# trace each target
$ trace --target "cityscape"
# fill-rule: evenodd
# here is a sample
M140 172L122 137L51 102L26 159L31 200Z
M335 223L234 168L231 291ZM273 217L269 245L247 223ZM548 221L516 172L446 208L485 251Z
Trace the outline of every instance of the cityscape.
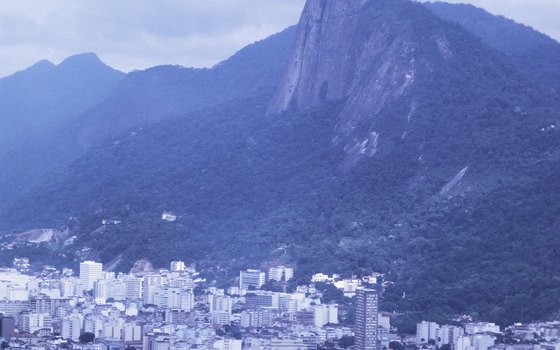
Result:
M464 315L462 322L449 325L426 321L417 324L416 334L403 334L390 324L393 314L380 311L382 284L379 274L348 279L316 273L306 285L299 285L291 292L265 290L272 285L285 289L294 274L293 268L282 266L271 267L266 271L251 269L240 271L237 284L224 289L213 287L195 268L180 261L172 261L168 269L126 274L104 271L101 263L90 261L81 262L77 275L70 269L59 270L48 266L38 273L30 273L29 258L16 258L12 267L0 269L0 339L3 348L43 350L59 348L93 350L111 349L164 350L194 349L209 350L300 350L333 349L378 350L388 349L523 350L533 349L560 350L560 322L537 322L529 324L515 324L503 329L491 322L474 322ZM332 286L351 309L328 298L317 286Z

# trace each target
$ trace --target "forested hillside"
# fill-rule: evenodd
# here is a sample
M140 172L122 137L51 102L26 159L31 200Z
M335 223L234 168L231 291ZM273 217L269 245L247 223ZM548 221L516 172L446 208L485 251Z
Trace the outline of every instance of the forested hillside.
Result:
M480 38L485 43L497 49L507 55L517 68L536 84L550 89L554 89L556 94L560 94L560 43L553 39L529 27L504 17L493 15L482 9L466 4L452 4L440 2L424 4L434 13L444 19L457 23Z

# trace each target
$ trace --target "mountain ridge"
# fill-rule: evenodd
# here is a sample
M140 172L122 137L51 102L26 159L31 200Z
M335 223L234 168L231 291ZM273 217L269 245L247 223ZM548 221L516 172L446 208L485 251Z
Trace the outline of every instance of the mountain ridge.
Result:
M441 2L422 3L431 11L440 17L460 25L482 39L485 43L497 49L507 55L517 68L525 74L535 84L552 89L553 94L560 95L560 43L556 40L527 26L501 16L494 15L480 8L467 4L453 4Z
M110 138L131 128L171 118L181 117L185 112L219 104L243 94L259 94L275 85L280 76L286 53L291 45L294 28L288 28L282 32L248 46L212 69L190 69L173 66L161 66L128 74L109 92L107 97L82 113L57 124L33 137L29 137L17 148L0 153L0 165L5 164L6 171L0 175L0 195L7 200L31 191L34 186L58 174L74 160L85 153L89 147L102 144L106 138ZM55 70L59 67L74 76L81 76L90 66L100 67L97 55L90 53L70 57L57 66L41 62L49 70ZM70 99L77 93L88 94L90 89L82 82L73 83ZM13 98L16 108L26 108L24 104ZM42 115L37 111L32 111L31 116ZM99 72L92 72L97 77ZM68 82L62 81L66 87Z
M291 46L295 29L292 27L245 47L227 59L211 68L198 69L173 66L158 66L142 71L131 72L108 99L81 117L79 121L72 126L72 133L78 134L78 142L86 147L102 142L104 138L113 136L129 128L180 116L186 112L226 102L232 99L273 87L276 83L283 67L284 57ZM131 102L123 104L123 99ZM105 120L107 115L112 120Z
M0 112L0 123L4 123L2 130L25 132L25 128L37 128L41 132L54 130L104 99L124 74L111 68L103 63L93 54L71 56L58 65L45 60L41 61L22 71L17 72L7 77L0 79L0 97L4 102ZM15 138L9 138L1 145L6 149L8 142L19 144L24 140ZM16 123L20 125L18 129L8 123ZM2 141L2 133L0 133L0 141Z

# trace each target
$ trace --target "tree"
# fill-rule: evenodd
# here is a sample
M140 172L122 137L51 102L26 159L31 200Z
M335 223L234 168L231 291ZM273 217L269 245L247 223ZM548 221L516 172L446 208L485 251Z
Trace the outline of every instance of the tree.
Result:
M400 342L396 341L391 341L389 344L389 348L395 350L404 350L404 347Z
M343 305L346 301L343 292L335 287L334 285L325 283L316 283L315 285L316 289L321 291L323 294L323 298L322 298L324 303L336 302Z
M338 341L338 345L343 348L345 349L353 345L354 345L355 340L354 337L348 336L344 336Z
M261 286L261 290L277 292L282 292L283 290L281 283L278 282L273 280L270 280Z
M79 341L82 343L90 343L94 341L95 337L95 336L93 333L89 332L85 332L79 336Z

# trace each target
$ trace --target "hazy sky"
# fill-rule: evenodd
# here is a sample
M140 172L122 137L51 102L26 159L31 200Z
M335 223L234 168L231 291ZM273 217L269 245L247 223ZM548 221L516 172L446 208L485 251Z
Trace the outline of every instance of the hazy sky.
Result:
M305 0L0 0L0 77L25 68L44 58L58 63L64 58L77 53L96 52L105 63L124 71L141 69L160 64L177 64L196 67L211 66L248 44L265 37L297 22ZM467 0L471 3L530 25L560 41L560 0Z

